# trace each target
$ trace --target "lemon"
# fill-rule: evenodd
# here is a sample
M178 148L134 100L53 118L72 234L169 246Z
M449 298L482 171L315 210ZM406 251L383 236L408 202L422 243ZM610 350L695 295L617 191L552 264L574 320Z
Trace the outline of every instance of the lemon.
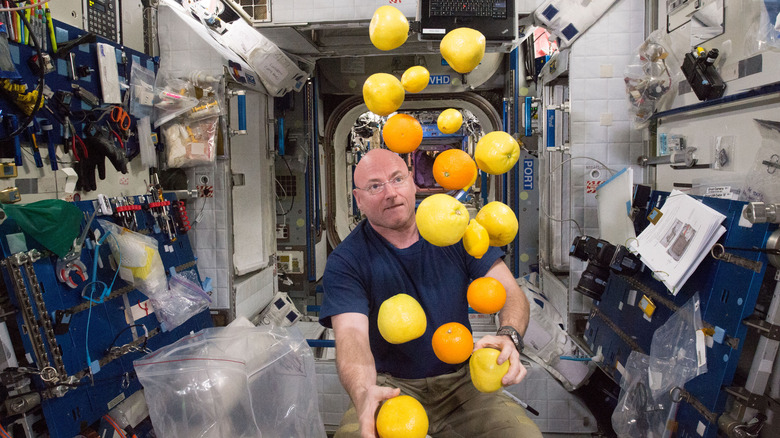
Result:
M381 116L386 116L398 110L404 101L404 89L401 83L395 76L385 73L377 73L368 77L364 83L363 88L363 95L364 101L371 112Z
M489 235L486 229L474 219L471 219L467 227L463 237L463 244L465 249L468 254L478 259L480 259L487 251L489 247Z
M403 73L401 80L402 85L405 90L410 93L417 93L425 89L429 82L430 74L426 68L422 66L412 66Z
M402 12L393 6L386 5L377 8L372 17L369 27L369 37L374 46L381 50L386 51L394 49L400 46L407 40L409 29L409 22Z
M388 342L392 344L399 344L407 342L417 338L423 335L427 326L427 320L424 311L416 299L407 294L401 293L387 299L381 304L378 312L377 321L379 331L383 338Z
M489 236L489 244L492 246L501 246L506 245L514 239L518 230L518 220L511 208L501 202L495 201L489 203L481 208L476 217L477 222L485 228Z
M462 114L457 109L450 108L441 112L437 119L437 126L440 131L445 134L451 134L457 132L461 127L463 120Z
M469 361L469 366L472 382L479 391L487 393L496 391L502 387L501 381L503 377L507 372L509 368L509 361L506 361L500 365L496 364L500 351L493 348L480 348L473 353Z
M453 29L445 35L440 44L440 52L442 56L453 69L460 73L466 73L470 72L480 64L485 52L486 40L483 34L476 30L466 27Z
M520 153L520 145L512 136L505 132L499 131L494 131L483 136L478 142L475 149L474 157L479 168L483 171L490 174L497 175L505 173L509 170L517 163Z
M442 247L455 244L463 237L469 222L469 214L464 205L453 197L445 194L434 194L424 199L418 207L416 214L416 223L421 236L431 244Z
M376 424L377 430L381 438L423 438L427 435L429 423L428 417L422 404L411 396L405 395L401 395L389 399L383 403L377 415Z

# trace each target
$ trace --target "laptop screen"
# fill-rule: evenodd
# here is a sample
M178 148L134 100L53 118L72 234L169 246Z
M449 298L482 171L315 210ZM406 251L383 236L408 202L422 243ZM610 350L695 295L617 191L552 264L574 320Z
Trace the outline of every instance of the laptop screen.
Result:
M515 39L517 32L514 0L419 0L419 14L421 27L420 40L440 40L447 32L460 27L468 27L480 31L488 41L494 40L505 41Z

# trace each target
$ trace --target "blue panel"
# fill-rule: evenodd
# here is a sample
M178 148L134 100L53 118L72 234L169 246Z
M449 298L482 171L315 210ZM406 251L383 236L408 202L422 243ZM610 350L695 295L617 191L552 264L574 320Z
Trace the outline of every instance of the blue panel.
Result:
M43 400L42 406L51 438L69 438L79 434L82 424L92 424L108 411L108 405L113 400L127 397L142 388L133 373L133 362L145 353L133 352L106 364L94 375L94 382L87 376L78 383L84 386L73 387L63 397ZM103 303L92 306L92 310L81 310L73 313L67 332L56 336L57 343L61 348L64 366L69 376L87 368L87 348L93 360L99 360L113 346L120 346L134 340L125 317L125 302L121 295ZM67 310L84 303L80 289L71 289L56 280L55 271L56 256L48 256L34 263L34 268L42 289L47 311L52 314L59 310ZM172 244L164 236L150 232L153 219L147 211L136 212L139 229L147 232L158 241L171 247L173 252L159 251L166 270L170 267L181 267L195 260L187 234L181 235ZM205 310L170 332L161 332L149 339L147 347L154 350L174 342L190 332L212 326L210 314ZM98 249L104 267L98 269L98 280L110 284L114 275L108 263L109 246L104 244ZM0 237L22 231L10 217L0 227ZM136 321L151 331L161 327L155 315L151 314ZM125 294L130 305L135 305L148 299L142 293L134 289ZM85 247L80 259L89 269L92 265L94 252ZM93 212L92 201L77 202L76 205L88 215ZM0 238L4 258L10 256L7 239ZM43 249L32 237L26 236L29 248ZM32 350L27 336L22 336L25 351L32 356ZM127 286L125 282L117 278L114 291ZM3 275L8 290L13 290L5 271ZM181 268L197 274L197 265ZM33 380L39 389L43 389L43 383L37 377ZM23 323L21 315L17 314L17 322L20 332ZM15 294L11 293L11 302L17 306ZM137 326L138 336L143 335L144 329ZM174 201L176 197L169 193L165 198ZM92 229L99 229L97 222L93 222ZM86 343L88 330L90 343Z
M557 8L556 9L553 5L549 5L542 13L542 17L543 16L548 20L552 20L557 14L559 12Z
M547 117L546 130L545 132L547 141L546 148L554 148L556 145L555 140L556 112L557 111L548 109L547 112Z
M601 345L605 359L604 370L618 381L620 377L615 364L624 364L632 349L631 343L645 354L649 354L652 335L674 312L660 300L653 300L657 307L650 321L636 305L629 305L626 298L633 290L637 291L634 304L643 296L645 288L678 306L682 306L698 291L701 300L702 318L706 323L723 329L728 337L739 340L739 348L733 349L726 344L715 343L707 351L708 372L689 381L684 387L711 412L720 413L724 411L727 395L720 388L731 385L748 329L741 321L753 313L767 264L766 256L760 253L743 252L738 255L763 262L764 269L758 273L706 257L675 297L645 269L632 279L642 285L641 289L624 277L611 275L604 293L591 314L585 335L588 345L595 350ZM737 226L745 202L700 197L704 204L726 215L723 225L728 231L721 240L726 247L762 247L771 232L768 224L756 224L749 228ZM704 417L688 405L683 403L678 414L680 436L700 436L695 432L700 421L706 426L704 438L714 438L717 432L717 425L708 423ZM651 205L660 208L667 194L655 191L651 198Z
M577 35L579 31L577 29L573 24L569 24L569 25L565 27L562 31L563 34L569 41Z

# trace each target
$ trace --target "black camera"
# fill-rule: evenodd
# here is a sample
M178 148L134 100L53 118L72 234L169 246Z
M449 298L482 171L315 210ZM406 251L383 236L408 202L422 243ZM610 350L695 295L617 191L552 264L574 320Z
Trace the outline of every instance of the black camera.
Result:
M611 244L607 241L587 236L576 236L570 248L570 255L588 263L577 285L575 290L595 300L600 300L606 286L609 276L612 271L625 275L634 275L640 270L642 265L640 259L629 251L625 246Z

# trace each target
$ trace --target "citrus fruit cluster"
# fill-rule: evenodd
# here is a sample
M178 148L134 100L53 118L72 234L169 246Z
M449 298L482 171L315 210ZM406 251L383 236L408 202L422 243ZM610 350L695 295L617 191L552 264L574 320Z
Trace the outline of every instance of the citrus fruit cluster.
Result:
M424 199L417 209L416 222L422 238L438 246L453 245L462 239L467 253L481 259L490 245L503 246L512 241L517 232L518 224L516 217L509 207L499 202L493 202L483 207L472 220L464 206L453 197L445 194L437 194ZM382 136L387 149L400 154L411 153L419 147L423 138L423 129L418 120L409 114L395 113L403 104L406 93L417 93L425 90L430 78L428 70L422 66L413 66L405 71L400 80L388 73L377 73L368 77L363 86L363 98L369 110L381 116L390 116L382 128ZM487 174L499 175L508 172L519 160L520 144L506 132L495 131L483 136L476 145L473 157L461 149L445 150L437 155L432 170L435 181L444 189L468 191L475 183L480 169ZM440 53L449 66L459 73L469 73L478 66L484 56L486 43L485 38L479 31L468 28L458 28L446 33L440 44ZM372 42L379 50L391 50L401 46L407 40L409 23L400 10L386 4L376 10L370 24L369 33ZM453 134L461 130L463 115L458 109L449 108L442 111L437 118L437 127L444 134Z

